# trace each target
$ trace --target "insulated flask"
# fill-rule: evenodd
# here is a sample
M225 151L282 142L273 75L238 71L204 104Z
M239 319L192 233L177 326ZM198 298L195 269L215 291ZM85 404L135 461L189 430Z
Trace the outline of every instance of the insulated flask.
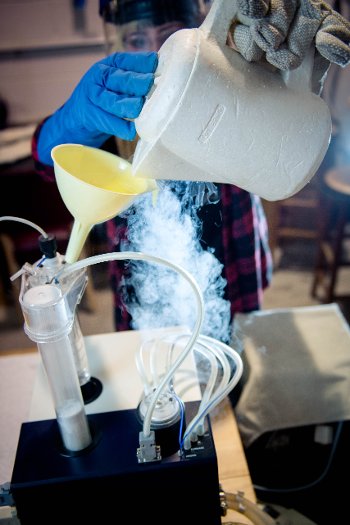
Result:
M268 65L248 62L235 50L226 44L229 28L237 13L237 0L215 0L200 28L179 30L168 38L159 51L159 62L154 85L135 124L139 138L132 164L133 175L158 179L201 181L232 184L272 201L287 198L298 192L310 181L324 158L331 136L331 118L327 104L310 90L315 47L311 47L303 62L297 69L283 72Z

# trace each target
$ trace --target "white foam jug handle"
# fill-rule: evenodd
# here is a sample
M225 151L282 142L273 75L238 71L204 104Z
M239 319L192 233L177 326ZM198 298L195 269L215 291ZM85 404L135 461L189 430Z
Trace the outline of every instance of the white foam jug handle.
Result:
M218 44L222 45L226 44L228 32L232 22L236 17L238 10L237 0L214 0L214 1L205 19L201 25L199 30L203 31L205 38L210 39L215 39Z

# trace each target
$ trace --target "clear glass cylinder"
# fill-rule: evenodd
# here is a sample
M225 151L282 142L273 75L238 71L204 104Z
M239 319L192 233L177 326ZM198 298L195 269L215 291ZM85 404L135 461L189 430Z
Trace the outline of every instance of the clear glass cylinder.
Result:
M77 316L75 304L69 304L74 318L73 325L69 337L71 342L75 365L79 380L80 386L82 386L89 382L91 378L84 340L79 321ZM49 283L54 277L57 272L63 267L64 261L64 257L58 253L54 257L38 261L32 266L35 270L29 278L29 284L32 287ZM87 273L85 268L77 277L73 287L73 291L68 292L75 297L80 297L85 289L87 282Z
M37 343L38 347L49 383L54 404L58 425L64 446L67 450L75 452L82 450L89 446L92 440L90 431L85 411L84 404L76 372L70 341L67 336L57 341L53 341L46 343Z
M25 322L24 329L27 335L36 342L42 359L52 395L58 424L64 447L69 451L76 452L84 449L90 445L92 440L74 360L71 341L69 336L72 329L73 321L71 310L59 287L47 284L27 288L25 279L21 289L20 301Z

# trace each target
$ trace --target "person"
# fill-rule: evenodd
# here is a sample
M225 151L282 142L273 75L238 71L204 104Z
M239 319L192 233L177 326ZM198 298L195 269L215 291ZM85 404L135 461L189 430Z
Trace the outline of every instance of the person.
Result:
M185 27L197 27L211 4L200 0L148 0L140 2L133 0L116 1L100 0L100 13L103 18L108 48L108 56L92 66L82 78L70 97L64 105L38 125L33 138L33 156L38 171L42 176L54 177L50 149L56 144L73 142L111 149L129 159L137 137L133 121L140 112L144 101L152 85L157 64L157 50L172 32ZM311 42L315 40L317 49L313 79L313 90L319 94L331 62L344 67L350 62L349 39L350 32L348 23L324 2L275 0L240 0L237 19L231 28L228 43L236 48L248 61L258 61L282 69L291 69L300 64ZM218 184L214 192L196 206L196 213L201 222L201 245L211 250L223 265L222 275L226 281L225 297L230 303L231 320L237 312L250 312L261 308L264 289L269 285L272 273L272 259L269 247L266 217L259 197L233 185ZM111 263L112 283L115 296L115 330L125 330L134 327L125 300L125 266L120 263ZM127 221L121 216L106 223L111 252L119 250L128 234ZM133 146L125 149L125 143Z

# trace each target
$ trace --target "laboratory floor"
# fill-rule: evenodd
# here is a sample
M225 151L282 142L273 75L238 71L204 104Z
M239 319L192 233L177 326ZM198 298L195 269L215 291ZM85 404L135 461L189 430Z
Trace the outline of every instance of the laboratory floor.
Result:
M305 306L320 304L318 300L312 298L310 293L313 275L313 268L315 257L315 248L314 241L301 239L282 243L276 250L274 256L275 260L273 276L269 288L265 290L263 302L263 309ZM110 289L105 265L96 265L91 277L94 291L89 306L85 300L79 307L80 324L84 335L91 335L101 333L114 332L113 315L113 299ZM5 306L0 304L0 351L32 347L33 343L28 338L23 330L23 318L18 305L14 304ZM337 292L344 294L349 293L349 301L338 303L346 319L350 322L350 267L340 269L337 287Z

